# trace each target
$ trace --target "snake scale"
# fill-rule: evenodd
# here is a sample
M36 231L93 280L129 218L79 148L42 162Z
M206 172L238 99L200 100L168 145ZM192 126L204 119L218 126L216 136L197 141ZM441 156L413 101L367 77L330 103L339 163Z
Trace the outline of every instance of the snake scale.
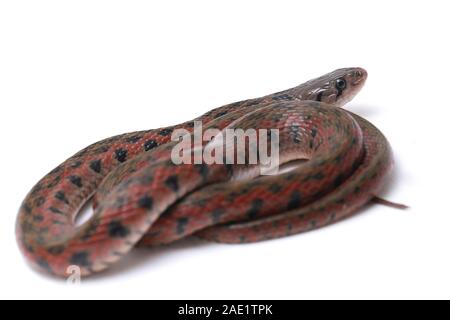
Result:
M77 153L50 172L35 185L23 201L17 218L16 233L18 244L26 259L35 267L58 276L66 276L69 265L79 266L83 276L109 268L136 246L152 246L167 244L190 235L221 243L246 243L288 236L321 227L348 217L373 198L381 190L393 164L391 148L382 133L366 120L341 108L357 94L364 84L367 77L366 70L359 68L346 68L337 70L293 88L262 97L229 104L212 110L194 120L170 127L124 134L97 142ZM174 164L170 156L175 144L171 137L176 129L183 129L190 133L194 130L195 121L201 121L204 127L222 130L232 128L279 129L280 160L282 164L301 159L306 160L287 171L274 175L261 175L259 164ZM86 222L77 226L76 219L81 207L94 196L94 213ZM201 145L202 151L210 142L206 141Z

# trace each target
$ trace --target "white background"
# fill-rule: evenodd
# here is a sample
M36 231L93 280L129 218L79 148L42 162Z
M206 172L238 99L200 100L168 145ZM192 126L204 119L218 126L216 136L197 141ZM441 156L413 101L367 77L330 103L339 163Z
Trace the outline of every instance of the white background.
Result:
M450 298L450 232L449 187L449 129L450 55L448 35L450 28L448 1L231 1L92 1L16 1L0 1L0 111L1 131L0 298L270 298ZM115 268L99 276L84 280L80 287L67 286L63 281L41 275L28 268L15 244L14 227L18 207L30 188L48 171L78 150L95 141L123 132L160 127L185 121L225 103L263 95L291 87L337 68L361 65L369 71L369 79L365 88L346 108L365 117L379 127L391 141L396 157L395 175L384 196L389 199L411 205L410 211L399 211L381 206L371 206L352 219L311 233L263 243L235 246L189 241L161 249L137 251Z

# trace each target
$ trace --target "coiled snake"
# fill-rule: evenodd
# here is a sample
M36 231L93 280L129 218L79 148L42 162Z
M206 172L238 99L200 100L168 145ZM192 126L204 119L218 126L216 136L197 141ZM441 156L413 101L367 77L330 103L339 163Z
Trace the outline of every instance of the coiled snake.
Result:
M289 171L274 175L260 176L260 166L256 164L175 164L170 157L176 142L171 141L172 134L176 129L194 130L194 121L160 129L128 133L97 142L74 155L49 173L33 187L21 206L16 225L17 240L23 254L34 266L56 275L65 276L69 265L79 266L83 276L103 270L115 263L135 246L152 246L169 243L190 235L217 242L240 243L259 241L291 235L321 227L347 217L369 201L379 192L392 166L392 156L390 146L382 133L366 120L340 108L354 97L362 87L367 77L366 71L360 68L340 69L290 89L259 98L242 101L217 108L196 119L206 128L226 129L235 128L279 129L280 163L285 163L298 159L308 159ZM95 208L93 216L81 226L76 226L75 219L80 209L95 194ZM211 142L201 144L202 151Z

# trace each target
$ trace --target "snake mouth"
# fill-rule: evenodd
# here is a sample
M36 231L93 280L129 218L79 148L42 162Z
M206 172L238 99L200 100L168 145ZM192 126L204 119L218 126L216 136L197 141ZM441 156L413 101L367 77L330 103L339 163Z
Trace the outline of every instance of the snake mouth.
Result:
M363 81L362 77L361 79L354 80L352 81L352 85L357 85Z

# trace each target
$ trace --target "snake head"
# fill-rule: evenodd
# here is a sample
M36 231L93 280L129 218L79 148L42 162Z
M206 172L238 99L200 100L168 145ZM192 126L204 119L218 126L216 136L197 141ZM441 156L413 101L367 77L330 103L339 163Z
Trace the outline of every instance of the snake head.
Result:
M351 100L360 90L363 86L367 78L367 72L361 68L342 68L344 69L339 69L307 82L297 87L290 90L290 94L302 100L310 100L324 102L339 107L344 105Z

